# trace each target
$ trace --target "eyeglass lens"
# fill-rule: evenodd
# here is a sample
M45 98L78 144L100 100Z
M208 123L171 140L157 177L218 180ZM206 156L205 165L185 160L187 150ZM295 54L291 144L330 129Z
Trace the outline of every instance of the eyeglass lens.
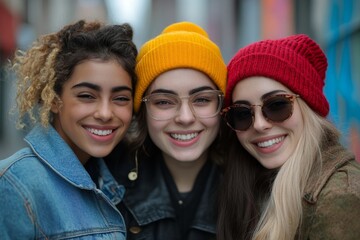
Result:
M148 113L153 119L160 120L168 120L176 116L183 102L183 99L188 99L188 105L195 116L201 118L208 118L213 117L219 113L222 105L223 94L219 91L210 90L208 91L202 91L191 95L187 97L180 97L174 94L164 93L157 93L146 96L143 100L146 104L147 109Z
M290 95L284 94L282 95L278 95L272 96L265 100L261 106L262 113L265 118L270 121L275 122L281 122L287 120L292 115L293 111L293 101L298 96L294 95ZM241 131L245 131L252 126L254 119L254 113L253 108L258 105L236 104L231 106L224 112L224 116L225 120L230 127L235 130Z

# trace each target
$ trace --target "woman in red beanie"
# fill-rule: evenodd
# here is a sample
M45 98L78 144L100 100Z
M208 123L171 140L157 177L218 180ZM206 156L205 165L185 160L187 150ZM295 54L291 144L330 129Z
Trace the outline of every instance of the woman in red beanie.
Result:
M222 115L229 127L229 139L226 143L227 152L221 197L218 225L218 239L270 239L274 240L285 239L360 239L360 167L355 160L353 155L340 144L340 133L326 118L329 111L329 105L324 95L323 90L327 61L326 57L318 45L306 35L299 34L276 40L267 40L254 43L239 50L228 65L228 82L225 101L226 107L222 110Z

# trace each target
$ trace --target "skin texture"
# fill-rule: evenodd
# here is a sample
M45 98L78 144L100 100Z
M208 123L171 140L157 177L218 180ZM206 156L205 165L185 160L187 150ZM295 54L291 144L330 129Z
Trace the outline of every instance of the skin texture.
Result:
M237 137L244 148L262 164L265 168L272 169L281 167L287 160L294 151L297 145L303 130L303 119L296 99L295 101L293 113L291 117L283 122L277 123L267 121L262 114L261 107L255 106L255 119L253 124L247 131L237 132ZM267 94L272 92L277 93L288 93L293 94L290 90L280 83L269 78L263 77L250 77L239 82L235 87L232 95L232 99L234 103L246 102L250 104L262 104L262 98ZM265 147L258 146L259 142L271 146ZM272 145L270 143L272 139Z
M90 156L97 157L103 157L109 154L114 147L118 144L123 137L130 124L132 116L132 91L131 78L127 72L115 61L101 61L92 60L83 62L76 66L73 73L67 82L64 84L62 93L60 97L61 102L55 102L51 109L54 114L54 126L61 136L69 145L83 164L87 161Z
M218 134L220 119L219 115L211 118L201 119L195 117L188 104L188 99L183 99L181 107L178 113L173 119L162 121L152 119L148 114L147 121L149 134L154 143L162 150L165 162L172 173L178 185L179 191L187 191L192 188L192 184L198 172L207 160L208 149ZM191 69L175 69L166 72L158 76L156 80L152 83L148 89L147 94L158 92L171 92L181 97L185 97L192 93L201 90L217 89L209 77L201 72ZM173 134L178 134L183 137L193 135L190 139L185 140L176 139ZM188 176L187 180L189 184L179 182L182 176Z

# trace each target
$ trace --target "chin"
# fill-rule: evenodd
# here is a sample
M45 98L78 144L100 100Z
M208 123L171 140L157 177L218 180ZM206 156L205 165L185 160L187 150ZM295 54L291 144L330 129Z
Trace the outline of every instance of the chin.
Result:
M196 161L199 157L199 156L192 154L188 155L174 154L176 155L172 155L172 159L173 158L178 161L181 162L191 162Z
M268 169L276 169L280 168L283 164L283 163L274 162L270 162L270 164L269 164L268 160L267 162L264 163L266 164L261 164L262 166Z

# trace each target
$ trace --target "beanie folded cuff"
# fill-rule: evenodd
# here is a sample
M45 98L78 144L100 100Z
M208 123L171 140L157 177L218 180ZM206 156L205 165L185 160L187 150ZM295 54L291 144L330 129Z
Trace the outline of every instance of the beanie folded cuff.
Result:
M193 42L181 41L176 42L171 42L167 44L163 44L147 53L142 58L137 64L135 72L142 73L138 75L138 83L136 87L134 99L134 109L136 113L139 109L141 104L141 100L145 91L154 80L156 78L161 74L172 69L185 68L191 68L202 72L208 76L223 93L225 93L226 83L226 66L220 54L220 56L205 46Z
M302 59L297 59L297 56L293 56L291 64L287 60L265 54L255 54L253 55L248 55L229 65L229 77L225 100L225 106L229 106L232 102L231 98L232 96L232 92L238 82L244 79L255 76L261 76L273 79L281 83L295 93L299 94L309 105L312 108L322 116L326 116L329 111L329 105L324 95L314 84L315 83L320 81L318 74L311 66L304 64ZM234 67L240 67L243 69L234 69Z

